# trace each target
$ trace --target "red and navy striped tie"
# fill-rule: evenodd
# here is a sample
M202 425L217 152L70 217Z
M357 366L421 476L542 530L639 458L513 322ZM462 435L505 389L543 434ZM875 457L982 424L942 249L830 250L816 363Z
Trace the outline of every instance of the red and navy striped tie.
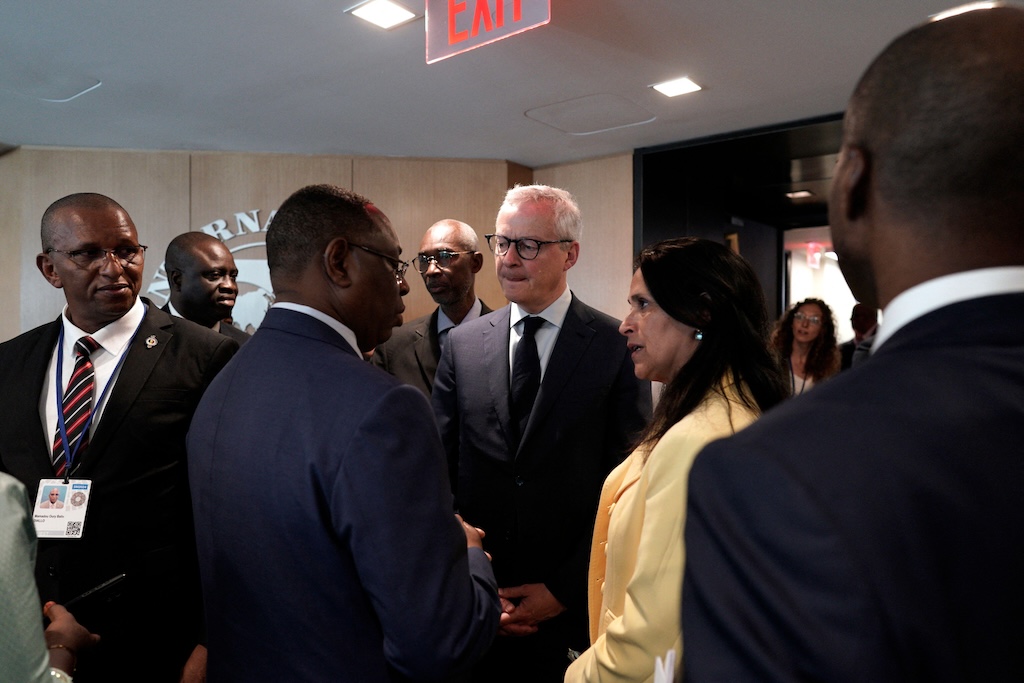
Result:
M77 357L73 373L65 391L62 403L62 408L69 452L75 452L75 447L78 442L82 442L77 450L76 459L84 452L88 442L88 435L85 428L92 411L95 378L94 367L90 357L101 346L88 335L79 339L75 345ZM52 462L57 476L62 476L65 472L67 460L59 425L54 440Z

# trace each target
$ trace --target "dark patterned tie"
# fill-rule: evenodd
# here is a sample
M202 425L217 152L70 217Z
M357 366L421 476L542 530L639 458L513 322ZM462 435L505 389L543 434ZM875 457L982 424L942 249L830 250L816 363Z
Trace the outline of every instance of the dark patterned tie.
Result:
M73 373L63 396L62 407L66 434L68 441L68 452L75 452L76 443L81 442L76 454L76 460L84 451L89 440L85 428L92 410L95 381L94 367L89 356L101 346L88 335L79 339L75 345L77 357ZM66 463L65 449L58 424L54 441L52 461L57 476L61 476L65 473Z
M534 316L525 317L523 332L515 350L510 387L510 412L517 440L521 439L530 415L540 383L541 371L539 357L534 333L545 323L542 318Z

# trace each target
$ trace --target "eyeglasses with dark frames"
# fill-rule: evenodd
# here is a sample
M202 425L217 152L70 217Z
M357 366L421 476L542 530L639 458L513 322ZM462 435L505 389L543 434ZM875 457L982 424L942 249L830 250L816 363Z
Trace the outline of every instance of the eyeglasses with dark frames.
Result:
M571 243L575 241L571 239L549 240L538 240L530 238L509 238L495 234L486 234L485 238L491 251L501 258L506 255L510 246L514 243L518 256L524 260L531 260L536 259L542 246L548 244Z
M386 260L393 269L396 280L402 281L410 263L396 258L360 244L350 243L350 246L356 247Z
M65 256L79 267L84 269L101 267L111 254L122 267L135 264L138 257L145 252L148 247L144 245L123 245L112 249L90 248L66 251L53 248L47 248L44 253L58 253Z
M440 249L436 255L424 254L420 254L415 257L413 262L417 271L421 274L425 274L429 269L431 263L435 263L438 267L443 269L448 268L451 264L457 260L459 255L475 253L471 250L463 251L456 251L445 249Z

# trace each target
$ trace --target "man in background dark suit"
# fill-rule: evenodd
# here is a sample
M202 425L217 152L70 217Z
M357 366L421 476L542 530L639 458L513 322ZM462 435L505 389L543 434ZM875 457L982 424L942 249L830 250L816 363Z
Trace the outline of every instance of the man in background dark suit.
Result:
M413 320L396 329L390 339L376 348L371 359L372 363L389 372L402 381L419 388L429 399L443 344L450 330L463 322L475 319L492 310L475 295L475 277L482 267L483 255L478 251L479 241L475 231L467 224L453 219L445 219L436 223L427 230L422 239L419 252L413 262L433 300L439 305L433 313Z
M163 308L166 312L182 317L227 336L242 346L251 336L224 320L230 318L238 292L237 279L238 271L230 250L218 239L203 232L193 231L176 236L168 245L165 255L165 269L170 289L169 301Z
M178 681L187 659L190 674L202 674L205 652L200 645L201 605L186 467L185 436L202 391L238 347L234 341L168 315L138 295L144 266L144 247L140 246L135 225L121 206L100 194L75 194L57 201L43 214L41 234L43 250L36 263L49 284L63 290L68 304L60 318L0 345L0 468L20 479L30 491L38 491L41 480L57 477L51 459L57 420L57 384L64 388L74 367L73 344L87 334L101 346L91 355L95 368L94 413L87 445L79 449L68 471L72 479L92 480L88 509L81 538L39 540L36 573L41 600L62 603L122 573L127 576L114 594L82 602L75 610L81 623L102 636L101 644L81 656L75 681L123 681L130 671L140 671L153 681ZM63 354L63 378L56 375L59 354Z
M566 274L578 259L582 226L578 207L568 191L543 186L525 186L510 190L497 216L495 234L486 236L495 255L496 274L511 305L451 331L435 381L433 402L454 483L458 508L468 522L486 528L485 547L491 552L504 609L499 637L473 678L488 683L507 681L560 682L569 663L568 651L585 649L589 643L586 600L590 540L600 491L606 475L625 455L651 412L650 384L637 380L618 321L580 302L567 287ZM540 328L533 332L540 379L532 409L511 399L512 361L531 316Z
M841 360L841 370L847 370L852 366L855 352L859 345L869 338L873 337L877 326L877 310L863 303L856 303L852 309L850 321L855 336L839 345Z
M210 681L338 681L372 683L411 679L437 681L467 669L492 642L500 612L494 579L477 530L460 523L453 513L442 448L428 403L420 392L363 361L361 355L386 340L401 321L406 285L399 241L386 216L361 196L327 185L301 188L281 205L267 231L267 257L276 299L257 332L208 390L187 440L207 619Z
M711 445L697 458L690 478L683 605L685 672L688 681L1024 681L1024 504L1024 230L1024 9L1000 7L969 12L921 26L894 41L864 74L849 103L829 207L835 247L845 276L859 302L885 308L870 358L810 393L775 409L737 436Z

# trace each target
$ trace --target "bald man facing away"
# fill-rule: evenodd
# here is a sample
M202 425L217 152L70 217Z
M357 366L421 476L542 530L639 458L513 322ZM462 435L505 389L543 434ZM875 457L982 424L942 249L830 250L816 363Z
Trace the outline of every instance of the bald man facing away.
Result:
M684 665L686 681L857 681L1024 681L1024 453L1024 189L1024 9L1000 7L969 12L916 28L894 41L865 72L849 103L829 207L834 243L844 275L858 300L884 312L870 358L811 393L788 402L736 437L714 443L697 457L690 476L685 544L687 551L683 601Z

